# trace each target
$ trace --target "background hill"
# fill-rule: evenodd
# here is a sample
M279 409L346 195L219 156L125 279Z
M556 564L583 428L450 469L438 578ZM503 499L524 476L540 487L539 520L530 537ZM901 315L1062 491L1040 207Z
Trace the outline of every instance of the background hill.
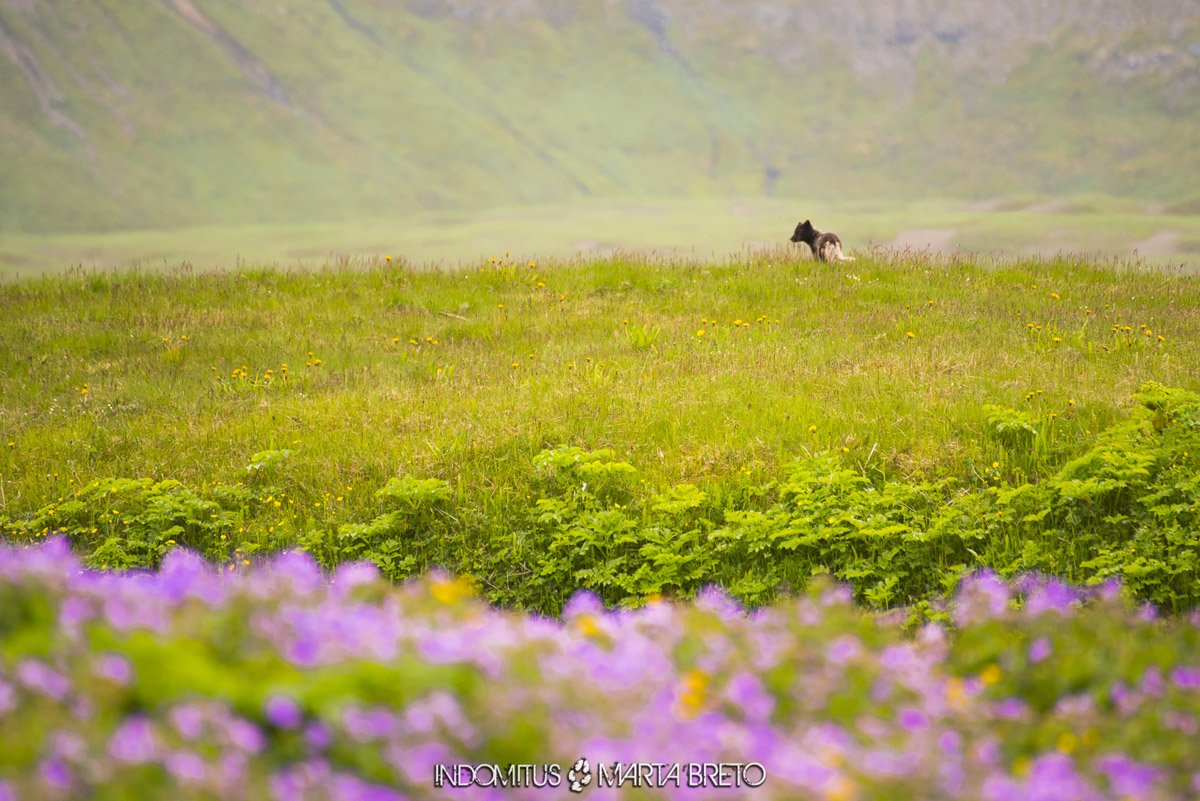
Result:
M964 3L950 0L893 4L691 0L407 0L301 0L266 4L200 0L92 2L0 0L0 233L55 233L255 223L322 222L609 198L779 196L819 203L856 198L924 199L1096 193L1187 209L1200 168L1200 13L1190 0Z

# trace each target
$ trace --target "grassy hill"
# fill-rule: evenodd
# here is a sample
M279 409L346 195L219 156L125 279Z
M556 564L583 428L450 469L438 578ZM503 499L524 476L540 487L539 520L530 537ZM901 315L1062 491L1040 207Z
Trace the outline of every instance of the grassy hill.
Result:
M403 218L410 214L611 198L774 195L822 203L849 198L981 198L1007 194L1098 193L1165 202L1189 199L1200 163L1200 108L1195 83L1200 27L1189 5L1159 0L1134 13L1101 0L1065 12L1017 2L1007 16L930 6L903 16L846 3L833 10L765 2L733 14L719 2L456 3L306 2L266 6L207 0L89 4L3 0L0 9L0 232L11 234Z

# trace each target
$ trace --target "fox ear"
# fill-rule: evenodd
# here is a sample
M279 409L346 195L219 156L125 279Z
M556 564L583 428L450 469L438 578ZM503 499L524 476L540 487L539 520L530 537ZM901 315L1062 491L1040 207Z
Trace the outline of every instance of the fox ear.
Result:
M811 225L811 224L810 220L806 219L803 223L803 225Z

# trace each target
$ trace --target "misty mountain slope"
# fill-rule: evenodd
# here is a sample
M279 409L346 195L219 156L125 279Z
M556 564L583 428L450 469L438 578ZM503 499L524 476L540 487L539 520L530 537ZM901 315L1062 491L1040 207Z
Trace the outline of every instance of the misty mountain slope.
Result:
M1200 156L1200 11L1181 0L975 3L759 2L730 4L707 0L591 0L569 4L547 0L298 1L251 5L221 0L106 0L99 2L0 0L0 231L79 231L190 224L329 220L599 197L774 193L802 197L919 197L1091 191L1166 200L1189 197Z

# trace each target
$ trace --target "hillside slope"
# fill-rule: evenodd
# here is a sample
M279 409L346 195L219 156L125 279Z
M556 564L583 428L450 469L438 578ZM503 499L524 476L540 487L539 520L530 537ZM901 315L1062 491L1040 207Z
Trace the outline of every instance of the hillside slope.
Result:
M975 3L909 2L884 10L864 0L837 4L767 0L733 6L709 0L518 0L298 1L267 6L213 0L94 2L0 0L0 231L59 232L246 222L314 221L598 197L777 194L813 197L982 197L1005 192L1096 192L1168 200L1189 196L1200 159L1200 13L1184 0L1043 2L1016 0L997 8Z

